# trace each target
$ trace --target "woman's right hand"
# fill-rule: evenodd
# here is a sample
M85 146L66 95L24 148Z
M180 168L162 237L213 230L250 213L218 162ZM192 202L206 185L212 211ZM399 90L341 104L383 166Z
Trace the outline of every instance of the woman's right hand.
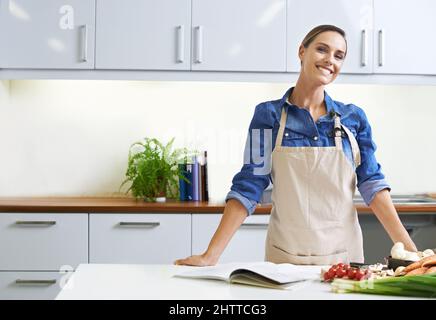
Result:
M174 262L175 265L200 266L212 266L216 264L217 263L217 259L213 259L207 256L206 254L201 254L203 255L193 255L188 257L184 259L179 259Z

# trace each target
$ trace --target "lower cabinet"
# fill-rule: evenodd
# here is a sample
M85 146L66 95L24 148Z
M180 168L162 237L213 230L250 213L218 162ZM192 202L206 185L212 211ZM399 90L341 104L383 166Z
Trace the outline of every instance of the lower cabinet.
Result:
M80 263L88 263L88 214L76 213L1 213L0 218L0 300L19 299L43 300L48 299L54 299L69 276Z
M171 264L177 259L191 255L191 214L90 214L90 252L89 263L136 264Z
M246 218L244 222L234 235L220 258L219 263L236 262L245 262L264 261L265 251L265 243L269 219L269 215L251 215ZM192 214L192 254L198 254L203 253L206 249L221 219L222 214Z
M2 271L0 274L0 300L50 300L54 299L64 286L68 285L68 280L72 273L48 272L16 272Z
M67 265L74 269L81 263L88 263L88 214L76 213L66 214L58 213L54 214L50 213L9 213L11 214L0 214L0 271L58 271L62 266Z

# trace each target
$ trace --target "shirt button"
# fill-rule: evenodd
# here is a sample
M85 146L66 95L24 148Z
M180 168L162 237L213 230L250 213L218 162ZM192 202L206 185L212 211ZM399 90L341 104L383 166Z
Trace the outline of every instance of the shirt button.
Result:
M313 139L313 140L317 141L318 140L318 136L314 136Z
M289 133L285 133L285 136L289 136Z

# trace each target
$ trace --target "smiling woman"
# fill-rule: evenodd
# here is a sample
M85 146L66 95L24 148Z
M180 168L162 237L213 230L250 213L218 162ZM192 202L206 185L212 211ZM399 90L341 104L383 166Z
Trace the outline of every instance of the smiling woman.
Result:
M281 263L325 265L354 262L364 263L362 234L353 200L356 184L366 204L370 206L394 242L403 242L408 251L417 251L415 245L400 221L389 193L390 188L375 157L376 146L372 139L372 131L364 111L354 104L345 104L331 99L324 90L325 86L333 82L340 73L348 49L344 30L332 25L320 25L311 30L303 40L297 52L302 66L296 85L288 90L281 99L260 103L256 108L249 129L249 137L244 154L249 155L240 172L234 176L231 189L226 198L227 203L220 223L207 249L203 254L177 260L175 264L182 264L202 266L216 264L228 242L247 216L253 213L266 187L272 182L272 207L266 242L265 259L270 262ZM262 153L264 161L272 164L268 170L257 170L264 165L254 160ZM255 139L260 134L264 137Z

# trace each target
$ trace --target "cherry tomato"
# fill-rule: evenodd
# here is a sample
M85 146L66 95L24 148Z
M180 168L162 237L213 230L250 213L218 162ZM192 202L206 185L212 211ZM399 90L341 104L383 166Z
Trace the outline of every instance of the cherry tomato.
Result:
M331 278L328 273L329 272L325 272L323 277L325 281L329 281Z
M336 275L340 278L344 277L347 273L343 268L338 268L336 272Z
M336 271L337 269L332 268L328 271L328 275L331 279L332 278L336 275Z
M351 269L350 265L346 264L347 265L344 265L343 269L347 271L347 272Z
M356 280L360 281L364 276L365 275L364 272L363 272L360 270L359 269L356 273L355 278Z
M352 268L348 271L347 277L348 276L349 279L354 279L356 275L357 271L356 269Z
M342 263L338 263L337 266L337 268L343 268L344 266L344 264Z

